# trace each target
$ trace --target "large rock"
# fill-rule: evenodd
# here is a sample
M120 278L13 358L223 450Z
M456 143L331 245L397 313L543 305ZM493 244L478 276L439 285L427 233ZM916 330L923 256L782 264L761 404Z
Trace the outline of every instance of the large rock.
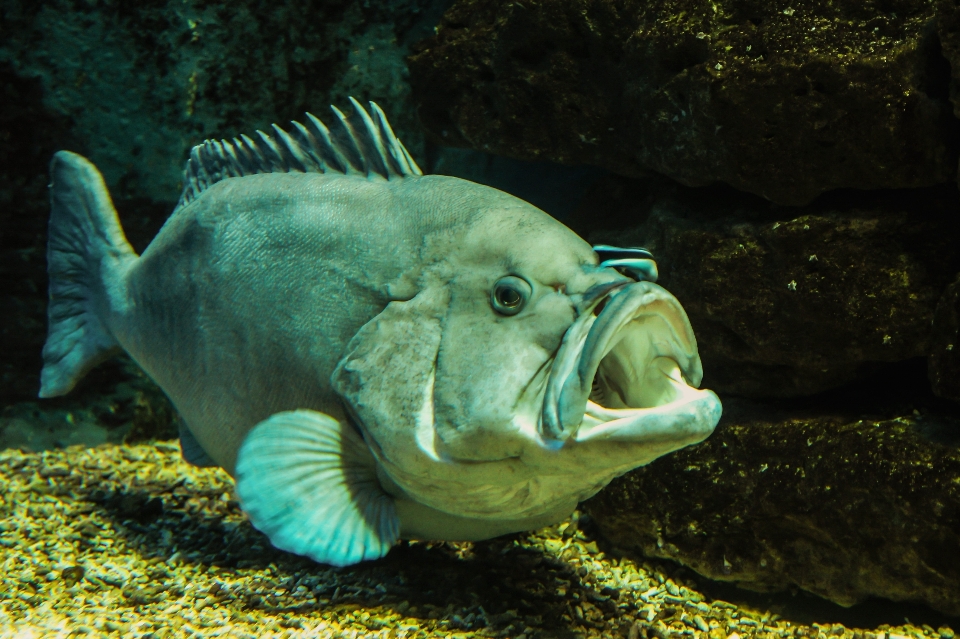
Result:
M954 186L908 191L847 192L826 196L801 209L774 206L755 197L720 188L690 189L660 180L635 181L613 177L596 185L571 224L593 242L645 246L653 250L660 267L660 283L680 299L695 329L705 372L704 385L725 393L750 396L799 396L835 387L868 373L879 364L926 356L930 351L931 324L940 296L960 268L960 196Z
M921 602L947 614L960 615L960 419L910 411L894 418L858 418L808 410L773 411L767 406L749 406L727 400L726 414L714 435L704 443L663 458L618 479L583 506L617 546L648 556L675 560L710 578L761 591L776 591L798 587L846 606L874 596L900 601ZM883 393L897 391L888 384Z
M954 74L959 74L955 2L924 0L837 3L676 0L608 2L604 0L535 0L520 2L460 0L446 13L436 36L422 43L411 61L412 82L425 126L440 140L520 158L594 164L631 177L652 169L691 186L721 181L779 203L802 204L831 189L917 187L952 181L957 173L958 137L950 103L951 65L942 55L938 27L944 31L947 54L955 57Z

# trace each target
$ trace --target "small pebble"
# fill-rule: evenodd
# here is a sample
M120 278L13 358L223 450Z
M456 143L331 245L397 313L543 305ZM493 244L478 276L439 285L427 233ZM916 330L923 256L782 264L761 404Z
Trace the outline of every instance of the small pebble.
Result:
M699 614L694 617L694 622L696 627L703 632L707 632L710 630L709 626L705 621Z

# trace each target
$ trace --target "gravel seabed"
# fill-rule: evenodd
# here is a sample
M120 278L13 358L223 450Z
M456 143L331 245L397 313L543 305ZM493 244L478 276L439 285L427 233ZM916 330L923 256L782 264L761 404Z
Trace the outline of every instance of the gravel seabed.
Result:
M234 497L232 479L219 469L197 469L182 462L175 442L126 446L75 447L40 453L0 450L0 637L374 637L392 639L439 637L508 637L512 639L583 638L733 639L787 637L878 639L954 639L952 628L908 625L860 629L834 625L802 625L769 612L708 598L665 566L606 555L572 520L555 527L480 543L403 543L382 560L338 570L275 550L247 521Z

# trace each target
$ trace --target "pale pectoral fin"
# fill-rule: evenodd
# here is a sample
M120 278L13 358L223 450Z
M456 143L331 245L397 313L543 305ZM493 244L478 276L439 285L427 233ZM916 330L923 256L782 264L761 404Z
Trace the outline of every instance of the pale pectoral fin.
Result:
M179 438L182 456L185 461L190 464L199 467L214 467L218 465L205 451L181 418L179 428Z
M343 424L323 413L307 410L299 410L274 414L253 428L239 450L236 468L237 492L243 507L255 528L265 533L277 548L305 556L322 563L343 566L383 557L399 539L399 522L393 498L384 492L377 478L375 461L361 435L350 424Z

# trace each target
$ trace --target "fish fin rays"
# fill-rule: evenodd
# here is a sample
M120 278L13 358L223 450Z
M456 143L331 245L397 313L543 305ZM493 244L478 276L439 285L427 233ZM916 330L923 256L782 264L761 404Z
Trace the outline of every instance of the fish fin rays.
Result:
M245 134L231 140L207 140L192 149L184 171L184 187L177 209L190 203L209 187L227 178L265 173L288 172L311 173L334 173L365 176L370 179L395 179L422 175L422 171L394 133L381 109L373 102L369 103L370 113L355 99L349 98L355 115L348 117L335 107L331 107L334 115L332 129L308 112L306 125L293 121L293 132L288 132L273 124L271 133L257 131L258 142Z
M208 455L181 418L179 428L179 438L182 456L185 461L193 466L202 467L215 467L219 465Z
M394 500L382 488L377 478L376 463L363 438L351 425L342 423L323 413L307 410L276 413L254 427L241 445L236 466L237 494L254 527L267 535L274 546L327 564L342 566L383 557L398 540L400 527Z

